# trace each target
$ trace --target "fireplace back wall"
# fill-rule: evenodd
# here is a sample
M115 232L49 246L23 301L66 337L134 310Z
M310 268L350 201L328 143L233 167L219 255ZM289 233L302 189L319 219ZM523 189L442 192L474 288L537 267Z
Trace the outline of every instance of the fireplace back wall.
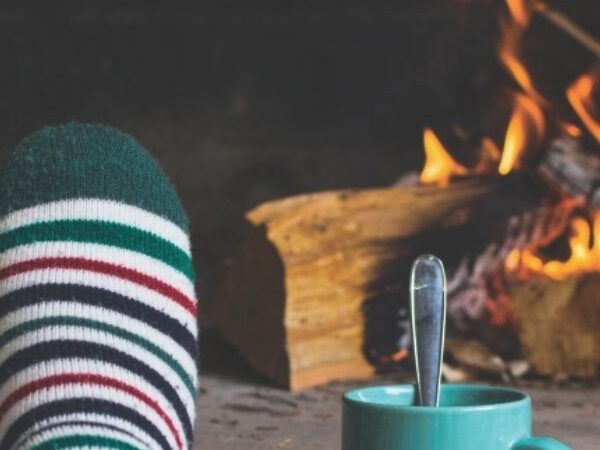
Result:
M421 134L424 125L436 126L448 142L459 142L450 127L475 131L482 116L491 121L506 117L498 99L498 84L504 76L494 54L497 2L440 1L418 2L379 1L251 2L233 0L209 6L197 2L81 1L31 2L0 5L0 100L0 147L3 159L20 139L42 126L71 120L105 122L132 134L160 160L174 181L191 216L194 251L199 266L201 298L209 297L211 281L225 257L236 248L243 212L262 201L303 192L334 188L385 185L393 182L399 174L422 165ZM566 37L541 25L531 33L540 36L529 51L538 71L543 66L549 86L563 86L590 64L591 58ZM600 22L595 0L576 2L560 2L579 23L591 30ZM470 158L468 153L455 152L459 157Z

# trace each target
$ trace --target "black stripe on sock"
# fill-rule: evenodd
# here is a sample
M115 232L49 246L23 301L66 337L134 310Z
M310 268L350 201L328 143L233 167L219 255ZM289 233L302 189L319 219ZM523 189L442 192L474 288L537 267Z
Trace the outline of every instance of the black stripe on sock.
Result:
M101 288L70 284L45 284L23 288L9 293L0 299L0 317L4 317L8 313L24 307L47 302L73 302L106 308L144 322L166 335L171 337L183 347L194 361L197 357L197 342L194 336L182 325L176 320L134 299Z
M76 340L56 340L36 344L25 348L13 354L0 365L0 385L4 383L11 375L19 372L32 365L45 361L50 361L54 359L71 358L82 358L102 361L114 364L139 375L159 390L172 405L184 427L187 442L192 442L192 435L191 420L182 401L173 386L156 371L137 359L106 345ZM7 448L0 445L0 449Z
M149 434L165 450L173 450L161 432L150 421L134 410L117 403L99 399L91 398L76 398L72 399L60 400L47 403L30 410L22 415L10 426L0 444L0 449L11 449L18 438L37 423L55 416L66 414L83 413L91 411L104 413L114 417L118 417L135 425Z

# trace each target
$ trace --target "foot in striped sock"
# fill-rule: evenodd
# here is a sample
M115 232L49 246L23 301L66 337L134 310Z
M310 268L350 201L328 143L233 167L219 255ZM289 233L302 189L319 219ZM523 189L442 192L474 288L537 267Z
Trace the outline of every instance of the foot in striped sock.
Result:
M39 131L21 143L0 174L0 450L113 449L140 450L190 449L197 387L196 364L196 308L187 221L175 191L156 164L134 139L106 126L71 124Z

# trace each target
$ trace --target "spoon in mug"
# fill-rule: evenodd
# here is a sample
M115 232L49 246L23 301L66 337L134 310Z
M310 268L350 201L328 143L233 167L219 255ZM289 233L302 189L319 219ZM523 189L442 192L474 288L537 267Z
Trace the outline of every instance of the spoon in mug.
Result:
M413 351L416 368L416 375L418 396L417 397L418 406L438 406L441 380L441 372L445 333L446 311L446 281L444 267L440 259L432 255L422 255L413 262L410 283L410 304Z

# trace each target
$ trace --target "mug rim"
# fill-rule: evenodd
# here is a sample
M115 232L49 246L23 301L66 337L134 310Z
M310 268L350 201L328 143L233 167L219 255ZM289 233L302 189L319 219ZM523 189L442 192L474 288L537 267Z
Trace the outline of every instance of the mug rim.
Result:
M428 407L411 405L399 405L384 403L379 403L364 401L355 397L362 391L389 389L399 389L401 393L409 393L413 394L416 388L414 384L393 384L386 385L368 386L347 391L343 396L343 401L358 406L371 409L382 409L396 411L408 412L416 414L466 412L475 411L479 412L492 410L507 409L516 407L529 405L531 401L529 395L517 389L501 386L495 386L472 384L442 384L441 390L462 390L483 392L496 392L515 395L517 399L496 403L453 406Z

